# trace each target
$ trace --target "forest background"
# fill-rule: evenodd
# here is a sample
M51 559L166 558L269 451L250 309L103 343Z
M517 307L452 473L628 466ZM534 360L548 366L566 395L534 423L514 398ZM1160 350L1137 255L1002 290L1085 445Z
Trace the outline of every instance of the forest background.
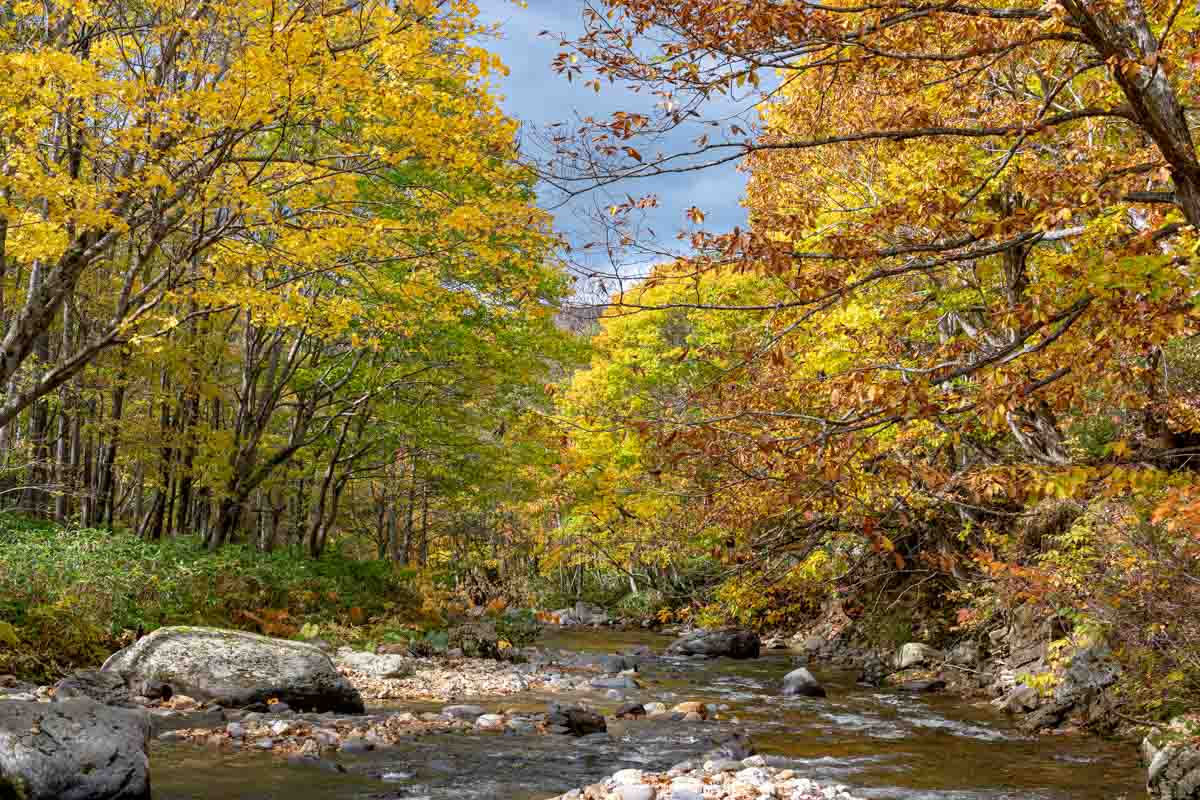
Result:
M0 9L0 257L0 635L5 669L42 676L93 661L139 632L171 622L208 622L288 635L418 638L466 606L552 608L584 598L637 618L795 631L835 609L878 646L982 637L1025 607L1057 619L1062 637L1105 641L1125 668L1130 714L1166 718L1200 691L1197 448L1200 377L1194 286L1200 182L1194 138L1200 22L1196 9L1169 0L848 4L628 0L582 3L583 33L561 42L560 80L641 91L652 103L526 135L499 109L487 29L468 0L336 4L198 0L18 2ZM660 201L637 186L737 163L748 175L745 228L709 230L699 197L670 248L645 225ZM592 221L595 242L567 242L546 207L597 191L617 194ZM754 125L713 112L733 98L756 110ZM615 266L632 253L645 270L631 275Z

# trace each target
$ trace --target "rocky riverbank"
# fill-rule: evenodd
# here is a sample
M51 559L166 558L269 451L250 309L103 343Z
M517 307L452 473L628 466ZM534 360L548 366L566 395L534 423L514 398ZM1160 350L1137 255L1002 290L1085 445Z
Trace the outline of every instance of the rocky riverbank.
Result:
M411 701L426 700L444 702L471 697L501 697L534 690L555 692L576 688L584 679L566 673L541 651L532 648L522 654L523 664L457 656L423 657L419 658L397 654L379 654L341 648L333 656L334 663L365 700L376 701Z
M756 755L740 760L707 760L701 767L687 761L664 773L648 772L636 769L620 770L604 781L564 793L552 800L747 800L775 798L779 800L858 800L843 786L822 786L810 779L800 776L793 770L772 768L763 756Z
M1099 734L1132 736L1137 733L1119 713L1110 690L1118 681L1121 670L1104 643L1065 631L1056 620L1039 616L1027 607L988 628L949 641L904 643L890 651L874 646L838 603L830 603L816 622L790 637L776 636L769 644L797 653L804 663L828 663L859 668L862 681L868 685L896 687L913 691L952 691L967 697L988 697L996 708L1014 716L1018 724L1029 733L1086 729Z
M776 651L772 658L707 657L707 650L724 648L729 656L747 654L758 642L745 633L688 631L677 648L653 636L579 631L549 640L566 649L524 648L509 653L511 661L491 661L448 654L423 659L402 653L327 649L319 659L305 645L259 638L237 640L244 663L238 686L208 663L191 663L180 647L168 682L159 660L126 656L130 671L86 670L49 687L8 686L13 708L52 713L66 698L135 710L149 721L147 738L188 746L159 748L156 757L223 764L233 761L300 775L293 767L351 774L314 779L361 785L364 779L404 785L412 796L476 800L509 795L486 787L536 785L548 795L576 786L576 798L680 800L687 788L700 787L696 800L846 798L841 783L879 787L880 774L859 782L862 767L829 769L848 753L870 752L883 759L895 743L912 739L918 748L902 762L939 776L943 757L919 748L952 746L975 768L1012 754L1006 729L988 729L996 715L946 698L918 697L886 686L898 676L931 675L919 691L933 690L945 654L927 647L901 648L880 691L855 685L853 671L797 667L808 657ZM1192 751L1159 741L1160 800L1200 800L1178 790L1193 772ZM337 688L334 701L361 698L368 713L290 705L281 695L297 698L300 704L327 697L308 690L317 685ZM621 770L625 783L591 783L607 770L653 764L657 769L691 758L671 772ZM952 771L945 774L951 789L993 785L987 766L964 782ZM279 673L273 660L292 662L290 687L255 682ZM1081 738L1049 745L1053 750L1085 754L1095 749ZM181 629L170 635L186 640L221 641L220 636L197 629ZM348 788L325 794L315 789L295 800L359 797ZM452 777L466 774L485 781L456 794ZM771 742L768 760L755 759L751 736ZM625 652L575 652L578 646L603 647L607 641ZM1025 764L1037 782L1058 768ZM240 707L222 701L227 696L262 698ZM1099 795L1076 791L1061 798L1099 800ZM933 742L926 732L934 730L951 735ZM1130 764L1112 785L1137 770ZM199 697L177 692L186 685ZM168 793L167 800L194 799Z

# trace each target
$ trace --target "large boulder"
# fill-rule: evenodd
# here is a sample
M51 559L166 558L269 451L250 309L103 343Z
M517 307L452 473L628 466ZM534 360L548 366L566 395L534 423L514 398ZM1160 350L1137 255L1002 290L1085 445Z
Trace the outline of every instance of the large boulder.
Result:
M827 692L807 668L801 667L788 673L783 680L783 695L790 696L825 697Z
M151 796L147 747L151 728L145 715L135 711L106 706L89 699L79 698L50 704L36 702L0 701L0 797L24 800L148 800Z
M159 629L110 657L101 669L122 675L134 692L141 694L148 687L168 686L173 694L180 694L230 707L239 707L276 699L299 711L363 713L363 699L346 678L339 673L326 653L307 643L276 639L240 631L193 627L170 627Z
M672 643L666 650L667 654L674 655L701 656L712 657L725 656L736 659L745 659L756 658L760 655L761 643L758 635L752 631L732 628L719 630L697 629L684 635Z
M1200 800L1200 747L1195 736L1200 730L1200 725L1182 720L1175 720L1167 730L1156 732L1146 737L1142 744L1143 755L1148 765L1148 776L1147 789L1152 800Z

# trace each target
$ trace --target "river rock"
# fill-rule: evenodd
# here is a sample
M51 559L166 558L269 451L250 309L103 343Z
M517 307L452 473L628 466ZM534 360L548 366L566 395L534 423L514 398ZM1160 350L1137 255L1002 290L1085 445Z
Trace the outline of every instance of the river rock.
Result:
M157 630L110 657L101 669L122 675L136 693L146 684L163 683L176 695L181 694L237 708L277 698L300 711L363 713L364 706L361 696L337 670L327 654L306 643L282 640L239 631L192 627L166 627Z
M981 661L981 649L977 642L970 640L964 640L957 645L948 653L948 661L952 664L965 667L974 667Z
M12 701L0 703L0 797L28 800L150 800L149 764L147 751L150 729L145 716L135 711L106 706L87 698L74 698L51 704Z
M1005 695L992 702L994 705L1009 713L1017 714L1034 710L1040 702L1039 692L1033 687L1020 683Z
M575 606L573 615L578 624L589 625L603 625L609 623L609 618L607 612L598 606L582 601L578 601Z
M686 701L678 704L671 709L672 712L686 715L693 714L698 714L701 718L705 718L707 714L706 704L699 701Z
M1152 800L1200 800L1200 747L1195 744L1195 734L1200 727L1194 722L1176 719L1166 731L1158 731L1147 736L1142 743L1143 756L1148 766L1147 790Z
M590 681L589 685L594 688L603 689L622 689L631 690L641 688L636 680L628 675L614 675L595 678Z
M736 659L745 659L756 658L760 656L761 643L758 635L752 631L732 628L719 630L705 629L697 629L686 634L676 640L665 651L672 655L697 655L709 657L725 656Z
M104 705L124 707L133 707L134 703L132 694L124 678L118 673L99 670L79 670L60 680L54 687L54 699L59 700L89 698Z
M826 697L826 691L807 668L801 667L788 673L783 680L783 695L790 696Z
M945 656L941 651L928 645L914 642L908 642L901 647L895 659L895 665L897 669L902 670L920 666L928 666L945 661Z
M642 770L633 768L619 770L611 776L611 781L617 785L633 785L642 783L644 774Z
M614 715L618 719L637 719L646 716L646 710L641 703L629 703L618 708Z
M547 717L547 725L565 728L572 735L579 737L607 731L607 724L604 717L597 713L581 707L563 707L556 704L551 704L550 712Z
M478 717L475 721L475 727L484 730L497 730L503 728L505 724L505 719L502 715L494 714L485 714Z
M726 733L719 733L710 740L711 747L703 754L702 761L714 761L731 760L739 763L746 758L755 755L756 749L749 735L742 731L734 731Z
M340 648L335 655L336 663L343 668L375 678L385 679L409 677L413 671L412 660L397 654L381 654L359 651L348 648Z
M486 713L483 707L476 705L453 705L442 708L442 714L457 719L468 721L473 721Z
M1063 723L1068 717L1077 716L1085 722L1091 722L1103 718L1109 708L1107 690L1120 676L1120 668L1105 645L1101 643L1086 647L1079 648L1069 655L1069 661L1049 701L1021 720L1021 726L1030 731L1038 731L1053 728Z

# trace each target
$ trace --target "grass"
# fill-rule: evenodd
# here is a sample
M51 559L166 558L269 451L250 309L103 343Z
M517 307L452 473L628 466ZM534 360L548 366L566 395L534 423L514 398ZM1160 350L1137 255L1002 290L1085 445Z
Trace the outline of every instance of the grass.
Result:
M63 527L0 515L0 672L32 680L49 680L73 668L94 666L142 632L173 624L206 625L257 631L277 636L321 635L332 639L359 638L367 628L396 624L416 607L415 573L387 562L356 560L334 550L317 561L290 552L260 553L246 546L232 545L210 554L195 539L181 538L152 544L127 533Z

